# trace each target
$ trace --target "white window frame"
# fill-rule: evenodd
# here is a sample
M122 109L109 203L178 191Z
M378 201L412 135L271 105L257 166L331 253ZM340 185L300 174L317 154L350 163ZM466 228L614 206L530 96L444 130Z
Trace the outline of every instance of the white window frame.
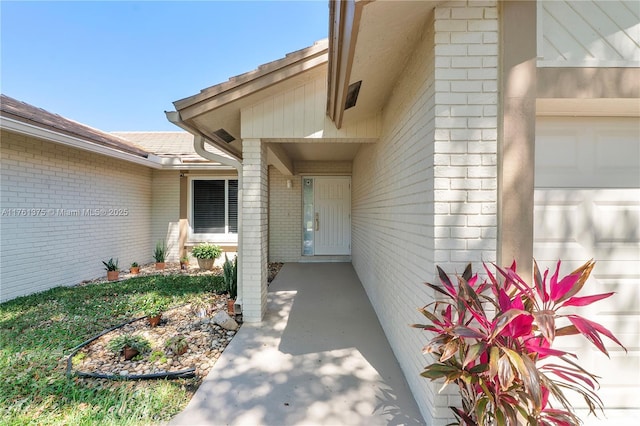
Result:
M229 233L228 218L228 204L229 190L228 181L233 180L238 181L238 176L225 175L223 176L189 176L188 179L187 215L189 223L189 230L188 241L197 242L205 241L217 243L238 244L238 233ZM225 233L195 233L193 226L194 221L193 216L194 182L197 180L221 180L226 181L225 186Z

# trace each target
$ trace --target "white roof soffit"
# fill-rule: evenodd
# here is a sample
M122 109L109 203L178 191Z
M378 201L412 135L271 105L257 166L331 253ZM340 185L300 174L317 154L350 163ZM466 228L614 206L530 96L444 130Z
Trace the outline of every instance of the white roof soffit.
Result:
M329 57L329 70L327 104L327 114L340 129L344 122L372 116L383 109L400 74L424 32L426 21L439 1L414 1L347 0L330 2ZM349 86L361 82L356 105L347 109L345 105L348 98Z
M173 102L177 111L166 112L167 117L171 122L197 136L201 136L221 150L236 159L240 159L242 155L242 143L240 131L240 112L243 107L248 106L282 90L282 84L296 84L311 77L310 71L319 70L326 66L328 59L328 43L326 39L315 43L313 46L288 54L283 58L263 65L253 71L233 77L226 82L208 88L193 96ZM234 140L229 141L228 134Z

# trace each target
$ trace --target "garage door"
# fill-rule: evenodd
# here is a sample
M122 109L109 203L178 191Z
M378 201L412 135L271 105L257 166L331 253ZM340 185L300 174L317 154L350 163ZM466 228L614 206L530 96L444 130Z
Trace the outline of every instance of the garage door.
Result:
M567 274L590 258L596 259L596 265L590 281L585 287L583 295L615 291L615 295L590 307L579 308L584 315L601 323L612 331L629 350L628 355L612 343L608 345L611 360L579 339L564 340L565 348L578 350L581 364L602 378L600 391L606 410L607 419L596 421L589 417L585 424L634 424L640 414L640 143L640 126L638 118L596 118L538 117L536 132L536 169L534 255L540 266L552 268L558 259L563 260L563 272ZM577 406L585 406L575 400Z

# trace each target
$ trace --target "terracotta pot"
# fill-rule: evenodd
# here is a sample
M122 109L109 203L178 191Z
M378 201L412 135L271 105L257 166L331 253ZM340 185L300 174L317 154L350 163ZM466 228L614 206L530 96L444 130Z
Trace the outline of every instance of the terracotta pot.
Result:
M134 357L139 354L139 351L135 349L131 348L127 346L128 347L125 347L123 351L125 360L130 360Z
M184 346L175 353L177 355L181 355L187 352L188 346Z
M165 262L156 262L155 265L155 269L158 270L164 270L165 268Z
M155 327L155 326L159 325L160 322L162 317L162 314L155 316L148 316L147 318L149 323L151 327Z
M109 281L113 281L118 280L119 276L119 271L107 271L107 278Z
M180 262L181 270L187 270L188 268L189 262Z
M130 269L130 273L136 275L137 273L138 275L140 271L140 267L131 267Z
M199 268L205 270L212 270L214 265L214 260L216 259L202 259L198 258L197 260L198 262Z
M227 301L227 310L229 315L233 315L235 314L234 305L236 300L230 299L228 300Z

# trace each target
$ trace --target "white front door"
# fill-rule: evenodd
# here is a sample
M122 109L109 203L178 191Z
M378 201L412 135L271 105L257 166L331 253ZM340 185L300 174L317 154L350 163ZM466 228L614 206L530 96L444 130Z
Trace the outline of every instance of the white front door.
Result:
M351 231L350 215L351 209L350 177L320 177L314 179L314 255L350 255Z

